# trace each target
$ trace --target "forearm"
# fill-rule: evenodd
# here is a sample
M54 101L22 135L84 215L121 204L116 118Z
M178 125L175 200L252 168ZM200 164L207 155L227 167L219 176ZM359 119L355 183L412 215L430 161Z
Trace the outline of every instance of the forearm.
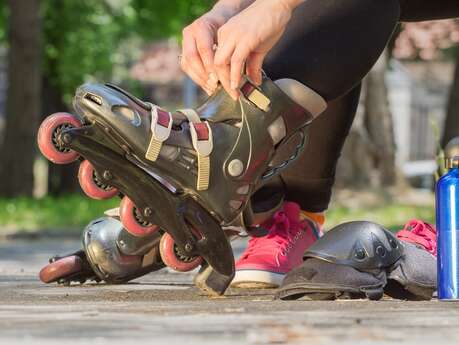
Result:
M240 12L249 6L257 0L219 0L214 6L210 12L214 11L219 12L229 17L231 17Z

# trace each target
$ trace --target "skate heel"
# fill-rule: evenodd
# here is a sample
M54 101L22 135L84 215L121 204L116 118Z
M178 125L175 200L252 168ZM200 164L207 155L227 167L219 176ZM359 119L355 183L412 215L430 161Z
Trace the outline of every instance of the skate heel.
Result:
M197 287L211 296L216 297L223 295L229 286L234 277L234 272L229 275L224 275L219 273L211 267L207 266L202 268L200 272L195 276L194 282Z

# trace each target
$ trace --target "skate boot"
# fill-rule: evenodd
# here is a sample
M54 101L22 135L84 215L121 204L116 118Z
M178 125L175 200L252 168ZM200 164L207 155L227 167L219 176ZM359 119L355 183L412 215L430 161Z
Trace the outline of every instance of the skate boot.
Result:
M93 281L97 282L104 281L112 284L123 283L164 267L159 254L159 245L160 237L156 234L143 237L135 237L125 230L119 220L113 216L108 217L102 217L93 221L84 229L82 239L84 249L68 255L52 257L49 262L39 273L40 280L46 283L55 283L69 285L73 282L82 284L87 281Z
M247 204L257 185L276 175L298 156L306 141L306 129L312 120L325 109L326 103L318 94L296 81L284 79L274 82L265 77L260 88L245 79L240 89L241 97L236 102L220 87L200 108L180 110L172 113L152 104L143 102L116 86L87 84L78 89L73 103L79 117L66 114L55 114L45 120L39 129L38 143L45 156L56 163L67 163L81 156L86 159L80 166L79 180L84 191L93 198L107 198L119 194L124 195L120 208L121 221L128 232L137 237L161 234L160 251L163 262L170 267L181 270L191 270L203 262L206 268L200 272L195 281L198 287L214 295L223 294L234 275L234 260L231 248L223 227L240 222Z

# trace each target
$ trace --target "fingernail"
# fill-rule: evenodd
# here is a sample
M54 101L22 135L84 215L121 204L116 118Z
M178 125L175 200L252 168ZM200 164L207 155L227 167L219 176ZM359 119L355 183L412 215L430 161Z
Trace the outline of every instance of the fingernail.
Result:
M238 85L235 81L231 81L230 85L231 89L236 90L238 86Z
M218 83L218 79L216 75L214 74L216 73L211 72L209 75L209 79L212 83L216 84Z

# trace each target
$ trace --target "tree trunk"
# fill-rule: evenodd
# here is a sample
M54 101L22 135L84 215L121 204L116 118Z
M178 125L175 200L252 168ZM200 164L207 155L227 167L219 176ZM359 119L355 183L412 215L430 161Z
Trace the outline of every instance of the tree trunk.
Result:
M364 119L365 113L362 99L361 98L353 124L344 146L341 159L340 158L336 172L336 186L339 188L362 188L367 187L372 184L373 168L373 164L371 158L374 154L375 149L368 132L364 124ZM362 90L362 94L366 93L364 84Z
M445 121L444 132L442 140L442 147L444 148L452 138L459 137L459 48L456 49L455 70L453 83L451 87L450 92L447 110L447 113Z
M39 0L9 0L8 3L10 11L8 77L5 136L0 152L0 196L32 195L34 182L33 169L36 147L36 133L40 109L40 68L41 46L40 38L41 30L41 24L39 16Z
M342 157L339 162L336 178L338 187L355 188L382 187L396 184L395 149L395 144L392 118L389 107L387 90L385 80L385 75L387 68L387 55L384 54L369 73L363 82L361 103L358 108L356 117L344 147Z
M375 147L373 159L375 169L377 173L379 186L389 186L395 184L396 180L395 153L395 145L393 125L393 121L388 102L388 94L385 80L385 76L388 66L387 53L385 52L379 59L367 76L365 81L366 85L365 102L365 125Z

